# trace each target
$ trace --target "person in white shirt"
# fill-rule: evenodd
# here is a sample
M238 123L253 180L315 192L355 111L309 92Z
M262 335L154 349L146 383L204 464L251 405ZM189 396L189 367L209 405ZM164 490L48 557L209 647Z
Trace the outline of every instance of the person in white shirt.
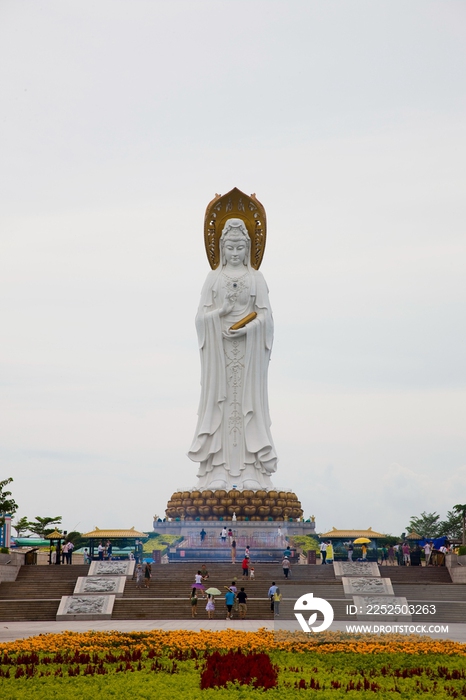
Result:
M424 546L425 558L426 566L430 565L429 564L432 551L432 549L431 544L427 541L425 545Z
M319 550L320 548L321 556L321 562L324 566L326 564L326 560L327 544L324 540L320 545Z

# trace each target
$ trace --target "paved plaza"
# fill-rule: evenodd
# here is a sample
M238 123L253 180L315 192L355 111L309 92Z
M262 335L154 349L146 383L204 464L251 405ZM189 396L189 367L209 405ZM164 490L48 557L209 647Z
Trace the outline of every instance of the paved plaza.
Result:
M260 629L274 630L274 621L238 620L208 620L165 620L161 621L151 620L123 620L63 622L46 621L30 622L0 622L0 642L6 642L41 634L58 633L65 631L84 632L91 630L100 631L118 631L122 632L141 631L148 631L156 629L169 631L182 629L198 632L202 630L208 630L219 631L229 629L248 631L256 631ZM466 643L466 624L456 623L448 623L448 633L431 634L430 637L444 639ZM348 622L336 621L331 626L329 631L346 631Z

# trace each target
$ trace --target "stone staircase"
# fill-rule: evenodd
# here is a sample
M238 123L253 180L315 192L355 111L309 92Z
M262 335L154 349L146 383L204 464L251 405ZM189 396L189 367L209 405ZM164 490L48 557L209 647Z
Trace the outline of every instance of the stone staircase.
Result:
M290 607L296 596L294 585L302 587L302 592L313 592L314 596L325 598L333 605L336 620L348 620L356 623L355 617L346 615L346 606L353 601L345 598L341 582L335 578L332 566L293 566L292 578L285 580L280 564L255 564L255 581L241 579L241 564L211 562L207 564L210 575L205 587L214 586L223 592L236 576L238 588L243 584L248 595L248 619L273 620L267 593L273 580L279 585L285 601ZM23 566L15 582L0 583L0 621L55 620L61 596L72 594L78 576L87 576L89 566ZM112 619L161 620L191 618L190 591L198 567L194 562L153 566L150 589L137 589L135 580L127 580L123 597L115 600ZM466 586L451 583L447 568L403 567L381 567L381 575L391 578L396 596L405 596L410 604L423 603L436 605L436 615L413 615L413 623L466 622ZM224 600L216 600L216 617L221 620L225 611ZM204 600L200 599L198 605L198 620L207 619Z
M78 576L87 576L89 565L63 565L51 566L22 566L15 581L9 582L1 582L0 587L0 621L21 621L54 620L57 612L59 603L62 595L72 595Z
M191 619L190 592L198 565L190 563L177 564L153 568L153 577L150 584L150 589L138 589L134 580L127 581L123 597L115 601L112 619ZM248 617L252 619L273 620L267 593L272 581L284 586L289 586L293 583L308 584L311 572L313 581L327 581L331 584L335 584L332 567L322 567L294 566L292 574L294 579L285 581L282 569L279 564L255 564L255 580L242 580L240 565L220 563L208 564L210 577L205 584L206 588L215 587L222 591L236 578L238 588L244 585L248 596ZM204 599L200 599L198 605L198 619L207 618ZM225 611L224 601L217 599L216 604L216 617L221 617Z

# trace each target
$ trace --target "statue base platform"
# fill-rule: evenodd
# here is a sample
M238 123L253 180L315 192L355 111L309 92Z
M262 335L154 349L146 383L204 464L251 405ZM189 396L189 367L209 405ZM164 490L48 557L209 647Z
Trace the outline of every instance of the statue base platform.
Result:
M193 489L189 491L177 491L171 496L166 509L166 517L173 519L181 518L189 522L216 522L228 520L236 520L236 522L279 522L302 519L303 513L301 503L292 491L264 490L242 490L232 489L228 491L224 490L201 490Z

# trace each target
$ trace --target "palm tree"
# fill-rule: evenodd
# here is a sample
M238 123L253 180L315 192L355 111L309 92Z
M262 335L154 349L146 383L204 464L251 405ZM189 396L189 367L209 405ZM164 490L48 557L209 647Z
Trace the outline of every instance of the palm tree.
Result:
M60 524L62 520L62 516L50 517L44 517L36 516L35 521L31 521L29 524L29 528L31 532L37 535L38 537L43 538L47 533L51 532Z
M13 528L15 529L17 538L20 538L22 534L26 532L29 528L29 522L26 516L22 517L17 522L13 524Z

